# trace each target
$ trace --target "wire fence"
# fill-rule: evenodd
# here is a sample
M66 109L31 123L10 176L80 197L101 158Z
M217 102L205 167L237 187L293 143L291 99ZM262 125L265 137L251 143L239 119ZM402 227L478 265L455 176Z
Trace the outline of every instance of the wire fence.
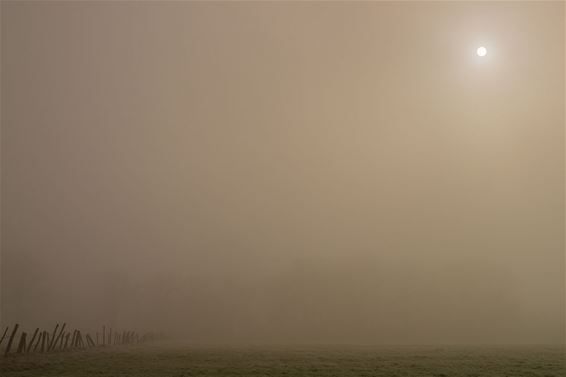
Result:
M145 333L141 334L136 331L128 330L115 331L110 327L102 326L99 331L93 332L94 336L79 329L68 329L66 323L63 323L61 327L58 323L51 332L38 327L32 332L21 331L20 325L6 326L3 331L0 337L0 350L5 357L15 354L22 354L56 352L60 352L72 350L83 350L96 347L122 346L149 342L155 340L156 336L151 333Z

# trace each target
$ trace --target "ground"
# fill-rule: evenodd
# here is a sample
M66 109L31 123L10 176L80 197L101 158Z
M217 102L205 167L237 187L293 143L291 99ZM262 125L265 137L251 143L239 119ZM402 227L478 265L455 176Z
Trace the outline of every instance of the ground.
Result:
M474 377L520 377L524 376L557 377L566 375L564 348L539 346L487 347L434 346L426 347L351 347L340 346L326 347L283 346L275 347L227 347L197 346L180 343L169 343L138 346L126 346L84 351L76 351L56 354L16 355L6 358L0 357L0 377L42 376L75 377L87 376L112 377L134 376L138 377L231 376L358 376L457 377L461 376Z

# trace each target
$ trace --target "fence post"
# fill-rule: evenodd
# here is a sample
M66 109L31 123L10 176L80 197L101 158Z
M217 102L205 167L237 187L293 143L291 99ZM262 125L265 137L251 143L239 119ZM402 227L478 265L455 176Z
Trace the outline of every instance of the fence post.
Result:
M77 342L78 348L83 348L83 342L80 330L79 329L77 336Z
M10 336L5 352L5 356L7 356L11 348L14 338L19 327L19 324L16 324Z
M37 350L40 343L43 337L43 333L42 331L39 335L38 339L33 349L33 352L37 352L35 351Z
M7 325L6 327L1 338L0 339L0 345L1 345L8 331L9 327Z
M71 334L72 333L68 332L65 337L64 349L67 349L69 340Z
M86 334L87 344L88 342L89 347L95 347L95 345L94 341L90 335L91 334Z
M71 343L71 347L74 348L76 347L76 342L78 331L79 330L75 330L73 335Z
M46 343L48 344L49 341L48 338L49 335L48 335L47 331L43 331L42 335L41 348L40 352L42 353L45 352L46 348Z
M19 343L17 351L17 353L23 353L26 349L26 342L27 334L26 332L22 332Z
M64 340L66 336L68 333L64 333L62 334L64 335L60 336L59 347L60 350L63 348Z
M36 328L27 348L26 352L29 353L31 350L33 344L39 331L39 328Z
M48 345L48 349L46 350L50 351L52 348L55 341L55 336L56 338L57 331L59 327L59 324L57 323L53 332L52 337L51 335L50 340L51 340Z
M61 338L66 326L66 323L64 323L61 328L60 332L59 333L55 339L56 340L52 341L51 348L49 349L55 349L55 348L59 342L60 338Z

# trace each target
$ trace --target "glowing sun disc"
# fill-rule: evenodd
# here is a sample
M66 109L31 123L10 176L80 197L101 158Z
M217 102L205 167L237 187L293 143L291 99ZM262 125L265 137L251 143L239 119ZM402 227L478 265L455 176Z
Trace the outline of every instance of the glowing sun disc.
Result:
M482 47L477 48L477 50L476 52L478 56L483 57L487 55L487 49L485 47L481 46Z

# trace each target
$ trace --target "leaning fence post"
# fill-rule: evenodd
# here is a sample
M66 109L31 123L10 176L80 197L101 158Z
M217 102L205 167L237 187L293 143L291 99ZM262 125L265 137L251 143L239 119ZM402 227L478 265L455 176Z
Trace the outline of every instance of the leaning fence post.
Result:
M10 336L5 352L5 356L7 356L11 348L14 338L19 327L19 324L16 324Z
M71 334L72 333L68 332L65 337L64 349L67 349L69 341L69 339Z
M49 338L48 340L49 335L48 335L47 331L43 331L42 335L41 348L40 352L42 353L45 352L46 348L46 343L48 346Z
M77 342L78 348L83 348L83 342L82 338L81 333L82 332L78 331L77 338Z
M56 338L57 331L59 327L59 324L57 323L50 338L49 337L50 341L48 344L48 348L47 349L49 352L52 348L55 341L55 336Z
M64 333L64 335L60 336L59 347L60 351L63 347L64 340L66 336L69 333Z
M72 338L71 341L71 348L75 347L75 343L77 332L76 328L73 332Z
M65 329L66 325L66 323L64 323L61 328L61 329L59 333L55 339L56 340L52 340L51 346L50 349L55 349L55 348L59 342L60 339Z
M29 353L31 351L32 345L33 345L37 335L39 331L39 328L36 328L27 348L26 352Z
M6 326L6 327L1 338L0 339L0 345L1 345L8 331L9 327L10 326Z
M95 345L94 341L90 335L91 334L86 334L86 339L89 347L95 347Z
M43 333L42 331L39 335L38 339L33 349L33 352L37 352L35 351L37 350L40 343L43 337Z
M17 350L17 353L23 353L26 349L26 342L27 334L26 332L22 332Z

